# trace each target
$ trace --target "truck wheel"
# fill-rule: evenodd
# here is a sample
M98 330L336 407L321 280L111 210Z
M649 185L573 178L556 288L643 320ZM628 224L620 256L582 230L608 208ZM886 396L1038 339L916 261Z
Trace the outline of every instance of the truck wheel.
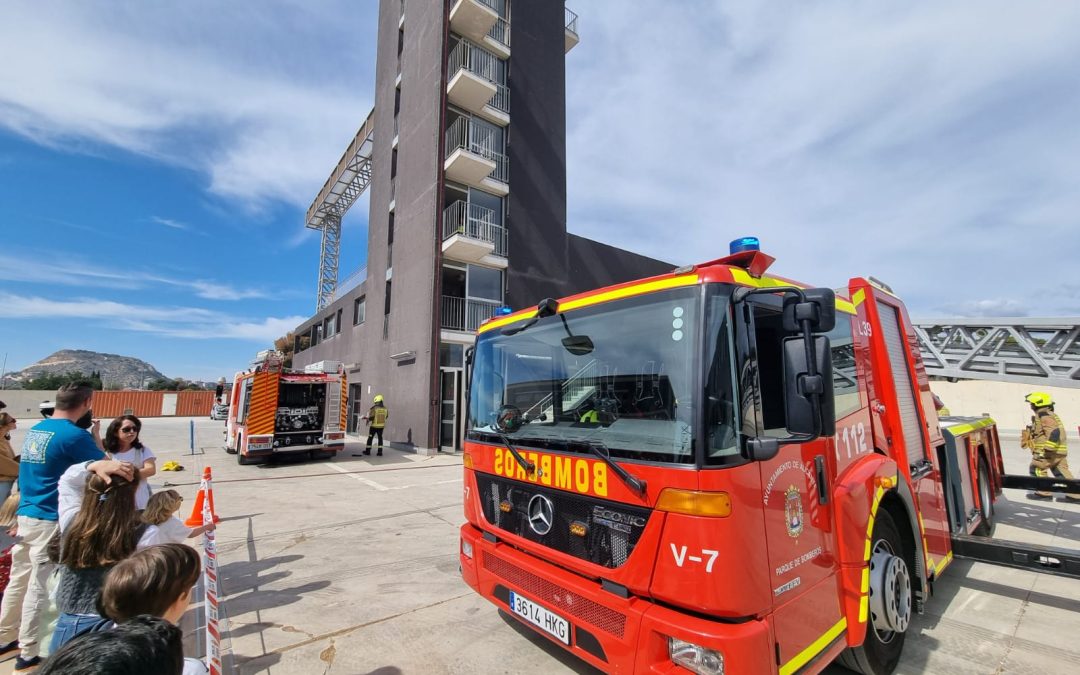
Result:
M865 675L885 675L892 673L899 661L913 609L912 587L908 563L908 554L893 519L887 510L882 510L877 513L873 529L870 566L870 593L867 632L863 645L850 648L841 655L841 663L848 668Z
M992 536L994 529L994 511L992 489L989 476L989 471L985 458L980 456L978 463L978 482L977 486L980 503L982 521L973 533L982 536Z

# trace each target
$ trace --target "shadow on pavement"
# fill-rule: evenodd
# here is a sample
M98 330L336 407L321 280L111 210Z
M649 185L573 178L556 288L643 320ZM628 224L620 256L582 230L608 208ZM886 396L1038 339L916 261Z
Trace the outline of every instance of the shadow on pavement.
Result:
M1056 502L1045 502L1029 501L1024 498L1022 493L1018 492L1014 495L1010 494L1007 499L996 503L995 522L999 525L1006 525L1074 541L1080 541L1080 513L1062 508L1063 504ZM1000 534L995 535L999 537L1009 538Z
M525 625L500 608L498 612L501 619L508 625L522 636L544 651L550 656L575 672L590 675L603 675L601 671L554 644L549 640Z

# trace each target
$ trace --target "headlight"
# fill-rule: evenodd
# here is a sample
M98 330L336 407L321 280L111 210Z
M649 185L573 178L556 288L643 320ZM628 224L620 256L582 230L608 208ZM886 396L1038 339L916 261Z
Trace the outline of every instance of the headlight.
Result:
M700 675L724 675L724 660L721 653L669 636L669 657L672 662Z
M470 541L462 540L461 547L462 554L471 559L473 558L473 546Z

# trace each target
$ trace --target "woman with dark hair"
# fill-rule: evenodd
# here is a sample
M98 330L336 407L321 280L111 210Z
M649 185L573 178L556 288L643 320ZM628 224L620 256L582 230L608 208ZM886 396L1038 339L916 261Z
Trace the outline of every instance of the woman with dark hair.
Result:
M19 464L15 457L14 451L10 443L10 432L16 429L17 423L14 417L5 412L0 412L0 504L4 501L12 491L13 486L18 477L19 469Z
M135 508L135 491L140 479L137 468L131 481L120 475L103 476L93 473L86 481L81 506L68 524L61 523L63 533L59 551L60 574L56 595L57 607L60 612L50 650L51 654L76 635L100 627L108 621L98 614L97 600L106 575L113 566L135 552L147 526L140 521Z
M132 463L139 471L140 479L136 493L136 510L144 510L151 493L147 479L156 474L156 455L140 441L141 421L135 415L123 415L113 420L108 427L104 441L104 449L111 459Z

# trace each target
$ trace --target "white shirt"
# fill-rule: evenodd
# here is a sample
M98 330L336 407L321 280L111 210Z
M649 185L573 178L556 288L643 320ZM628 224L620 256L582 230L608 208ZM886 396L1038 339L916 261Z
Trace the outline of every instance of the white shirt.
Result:
M192 528L188 527L175 516L158 525L151 525L148 529L147 536L151 542L151 545L173 543L183 543L188 537Z
M86 468L91 462L86 462L73 465L66 470L59 480L58 489L58 522L61 532L65 531L80 510L88 477L90 473ZM156 543L152 535L153 525L145 529L137 545L137 549L141 550Z
M133 448L126 451L114 453L109 453L112 459L120 461L126 461L132 463L137 469L141 470L145 461L149 459L156 459L156 456L148 446L144 445L141 450ZM151 494L149 485L146 479L141 478L135 494L136 506L136 510L142 510L146 508L147 502Z
M208 673L208 669L203 661L189 657L185 657L184 662L183 675L204 675Z

